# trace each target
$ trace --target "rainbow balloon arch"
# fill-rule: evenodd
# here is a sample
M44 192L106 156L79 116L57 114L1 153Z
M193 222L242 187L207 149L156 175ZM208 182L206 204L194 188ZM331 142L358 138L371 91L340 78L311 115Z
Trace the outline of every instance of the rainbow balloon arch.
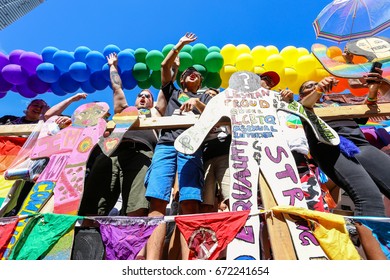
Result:
M105 47L102 52L83 46L77 47L73 52L62 50L52 46L45 47L40 54L22 50L15 50L7 55L0 52L0 98L5 96L9 90L15 92L26 98L31 98L50 91L59 96L63 96L80 90L87 93L103 90L110 86L109 68L105 57L115 51L118 55L118 66L124 89L131 90L138 86L143 89L152 87L159 90L161 83L160 69L161 63L174 45L170 44L164 46L161 50L148 50L144 48L130 49L121 49L115 45L111 44ZM190 66L194 67L204 75L203 87L226 88L230 77L234 72L245 70L260 74L266 71L275 71L280 75L281 80L277 88L288 88L297 93L300 85L308 79L318 81L329 74L309 51L304 47L287 46L280 51L274 45L264 46L257 46L251 49L245 44L235 45L227 44L220 48L216 46L208 47L201 43L187 45L179 52L180 64L178 78L183 70ZM341 49L336 46L328 47L328 56L339 61L343 60ZM335 92L340 92L348 88L348 83L342 80ZM356 95L361 94L357 90Z

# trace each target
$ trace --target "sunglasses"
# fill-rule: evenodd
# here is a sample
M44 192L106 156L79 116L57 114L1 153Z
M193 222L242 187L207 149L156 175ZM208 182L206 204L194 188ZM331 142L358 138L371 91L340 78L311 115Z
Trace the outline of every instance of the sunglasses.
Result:
M152 96L150 94L146 93L140 93L140 95L139 93L137 97L140 98L143 96L146 98L150 98Z
M313 89L316 85L317 87L318 83L309 83L305 85L304 88L305 89Z

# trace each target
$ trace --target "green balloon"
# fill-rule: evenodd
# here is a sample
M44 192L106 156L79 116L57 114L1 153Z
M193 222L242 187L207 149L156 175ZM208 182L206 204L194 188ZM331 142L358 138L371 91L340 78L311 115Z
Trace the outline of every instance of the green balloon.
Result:
M134 78L139 82L140 81L144 81L148 79L149 77L150 71L146 64L141 62L137 62L133 67L132 73Z
M202 75L203 79L204 80L207 74L207 69L202 65L198 64L194 64L193 67Z
M207 46L201 43L197 43L192 47L191 52L192 57L195 64L203 64L205 58L209 52Z
M161 87L161 71L153 71L151 75L150 76L149 80L151 81L151 85L156 89L160 89Z
M135 50L134 55L134 56L136 60L136 62L140 62L145 63L145 59L148 52L147 49L143 48L139 48Z
M168 44L164 46L162 50L162 54L163 54L165 58L167 55L174 46L174 44Z
M208 48L209 53L213 52L217 52L220 53L220 48L216 46L212 46Z
M137 84L139 88L144 89L149 89L151 87L151 83L150 79L146 79L145 81L138 81Z
M192 47L191 45L185 45L180 51L180 52L184 52L191 53Z
M222 80L219 74L219 73L208 72L207 77L205 79L204 85L205 83L206 87L219 88L221 86L222 82Z
M193 65L193 60L191 54L190 54L186 52L180 52L179 54L180 62L179 71L183 71L189 67Z
M222 55L218 52L212 52L208 54L205 59L205 64L204 64L206 67L208 72L219 72L221 69L224 63L224 60Z
M145 58L146 65L152 70L155 71L157 71L161 69L161 64L164 59L164 55L160 51L156 50L152 50L148 52Z

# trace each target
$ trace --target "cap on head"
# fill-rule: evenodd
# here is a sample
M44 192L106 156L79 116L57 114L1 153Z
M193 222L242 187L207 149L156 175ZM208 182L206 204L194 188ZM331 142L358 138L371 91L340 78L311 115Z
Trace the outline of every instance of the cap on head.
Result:
M276 72L272 71L269 71L265 72L259 75L261 79L262 78L267 77L271 80L272 84L271 88L275 87L280 81L280 77Z

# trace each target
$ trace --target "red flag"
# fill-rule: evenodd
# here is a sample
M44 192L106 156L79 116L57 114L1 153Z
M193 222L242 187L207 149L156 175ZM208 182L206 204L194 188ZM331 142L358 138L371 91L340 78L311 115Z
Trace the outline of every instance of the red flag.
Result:
M213 260L217 259L220 253L234 238L244 225L249 215L250 210L244 210L246 211L223 212L189 216L179 216L175 217L175 221L179 229L185 238L190 250L189 259L192 260L198 259L207 260Z
M17 223L19 219L16 217L8 218L1 218L0 221L0 259L3 255L4 251L5 251L10 240L12 236Z
M5 171L11 164L15 158L18 154L23 145L26 141L27 138L17 137L10 137L2 136L4 137L0 137L0 174L3 174Z

